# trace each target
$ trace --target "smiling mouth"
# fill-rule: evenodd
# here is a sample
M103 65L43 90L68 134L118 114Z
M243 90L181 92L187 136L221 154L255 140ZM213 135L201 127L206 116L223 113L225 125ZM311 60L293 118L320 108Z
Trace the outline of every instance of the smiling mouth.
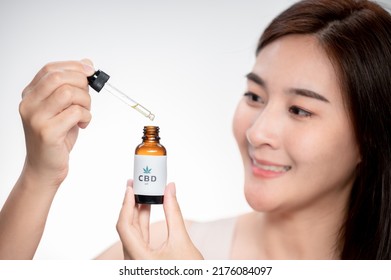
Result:
M268 171L278 173L283 173L289 171L291 168L291 166L272 165L271 165L260 163L253 159L252 162L254 167L261 169L265 171Z

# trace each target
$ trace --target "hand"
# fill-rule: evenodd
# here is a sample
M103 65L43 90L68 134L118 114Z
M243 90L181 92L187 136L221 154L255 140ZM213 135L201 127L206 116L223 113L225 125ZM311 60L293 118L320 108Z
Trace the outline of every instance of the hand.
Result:
M176 197L175 185L171 183L167 185L164 196L164 208L168 233L167 238L158 249L151 248L150 243L149 223L150 211L150 205L136 205L132 187L128 185L127 189L117 225L117 230L123 245L124 255L125 259L203 259L202 255L193 244L186 230L185 225Z
M24 89L19 109L23 124L27 151L24 172L33 175L46 185L50 185L57 188L67 176L69 156L77 138L79 128L86 128L91 119L90 108L90 100L87 77L94 73L94 69L90 60L72 61L49 63L40 70L28 86Z

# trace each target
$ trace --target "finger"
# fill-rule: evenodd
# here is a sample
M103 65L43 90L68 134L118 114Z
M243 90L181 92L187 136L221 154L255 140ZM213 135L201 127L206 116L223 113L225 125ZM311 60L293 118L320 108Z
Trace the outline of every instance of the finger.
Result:
M147 204L139 204L134 207L136 207L134 217L134 223L139 229L140 230L144 240L146 244L149 244L150 237L149 233L150 217L151 205ZM128 186L133 186L133 180L128 180Z
M87 59L84 59L80 61L68 61L52 62L45 65L35 76L28 86L28 87L33 86L38 83L41 79L49 73L58 71L62 70L66 70L79 72L85 74L85 76L89 76L93 75L95 71L93 65L91 61Z
M128 185L126 189L126 190L122 206L119 219L123 220L121 221L126 221L126 223L128 223L132 224L133 222L134 213L135 205L134 195L132 187Z
M95 72L94 66L92 61L90 59L86 58L82 59L79 61L84 64L83 67L87 67L88 69L88 66L92 67L93 71ZM91 72L85 74L87 74L87 75ZM91 76L93 74L92 72Z
M85 108L85 109L90 110L91 106L91 98L87 91L79 88L68 85L64 85L56 89L54 93L49 96L39 104L39 109L37 110L44 112L44 118L50 118L56 115L72 105L78 105Z
M133 187L133 179L128 179L127 182L127 186L132 187Z
M120 212L117 224L117 229L122 241L122 237L126 237L129 233L129 229L132 224L133 224L133 220L135 208L135 204L133 191L131 186L127 186L124 199L123 202Z
M133 190L131 186L127 186L127 188L124 199L123 204L119 216L116 228L122 242L124 250L127 254L133 258L145 258L145 254L147 246L142 239L142 237L137 227L134 226L134 220L135 212L136 208Z
M164 196L164 203L163 205L167 223L168 233L168 239L179 239L184 237L188 237L183 218L176 196L176 188L174 183L169 183L166 188Z
M54 139L61 139L67 135L68 131L78 124L83 123L85 128L89 123L92 117L90 111L80 106L76 105L72 105L48 121L46 126L51 129L51 137Z
M150 235L149 234L150 217L151 205L147 204L142 204L138 206L138 222L141 233L146 244L149 244Z
M68 85L80 88L84 90L88 90L88 83L87 76L82 73L74 71L62 70L56 70L48 73L44 76L33 86L26 92L25 96L32 97L34 102L39 102L45 99L53 93L57 89L64 85Z
M89 122L80 122L76 125L80 128L83 129L87 128L87 127L89 124Z

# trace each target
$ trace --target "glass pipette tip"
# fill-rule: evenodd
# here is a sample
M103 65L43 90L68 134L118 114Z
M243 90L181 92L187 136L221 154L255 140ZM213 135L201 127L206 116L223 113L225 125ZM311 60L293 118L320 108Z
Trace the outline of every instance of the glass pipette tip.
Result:
M124 93L106 81L111 77L101 70L97 70L92 76L88 77L89 84L92 88L98 92L100 92L102 88L120 100L146 117L152 121L154 120L155 116L154 114L139 103L134 100Z
M125 94L109 83L106 83L103 89L105 90L114 96L140 113L151 120L153 120L155 116L150 111L140 104Z

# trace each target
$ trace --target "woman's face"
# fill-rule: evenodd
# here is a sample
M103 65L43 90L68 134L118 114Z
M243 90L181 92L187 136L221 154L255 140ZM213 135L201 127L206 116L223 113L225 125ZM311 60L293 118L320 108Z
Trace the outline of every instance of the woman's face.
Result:
M309 206L326 207L335 207L339 203L345 204L355 177L355 169L360 160L359 150L348 114L343 102L342 95L333 66L314 36L290 35L279 39L263 48L258 55L251 73L247 75L247 89L235 112L233 129L243 160L245 171L245 194L250 206L259 211L282 211L296 209L305 209Z

